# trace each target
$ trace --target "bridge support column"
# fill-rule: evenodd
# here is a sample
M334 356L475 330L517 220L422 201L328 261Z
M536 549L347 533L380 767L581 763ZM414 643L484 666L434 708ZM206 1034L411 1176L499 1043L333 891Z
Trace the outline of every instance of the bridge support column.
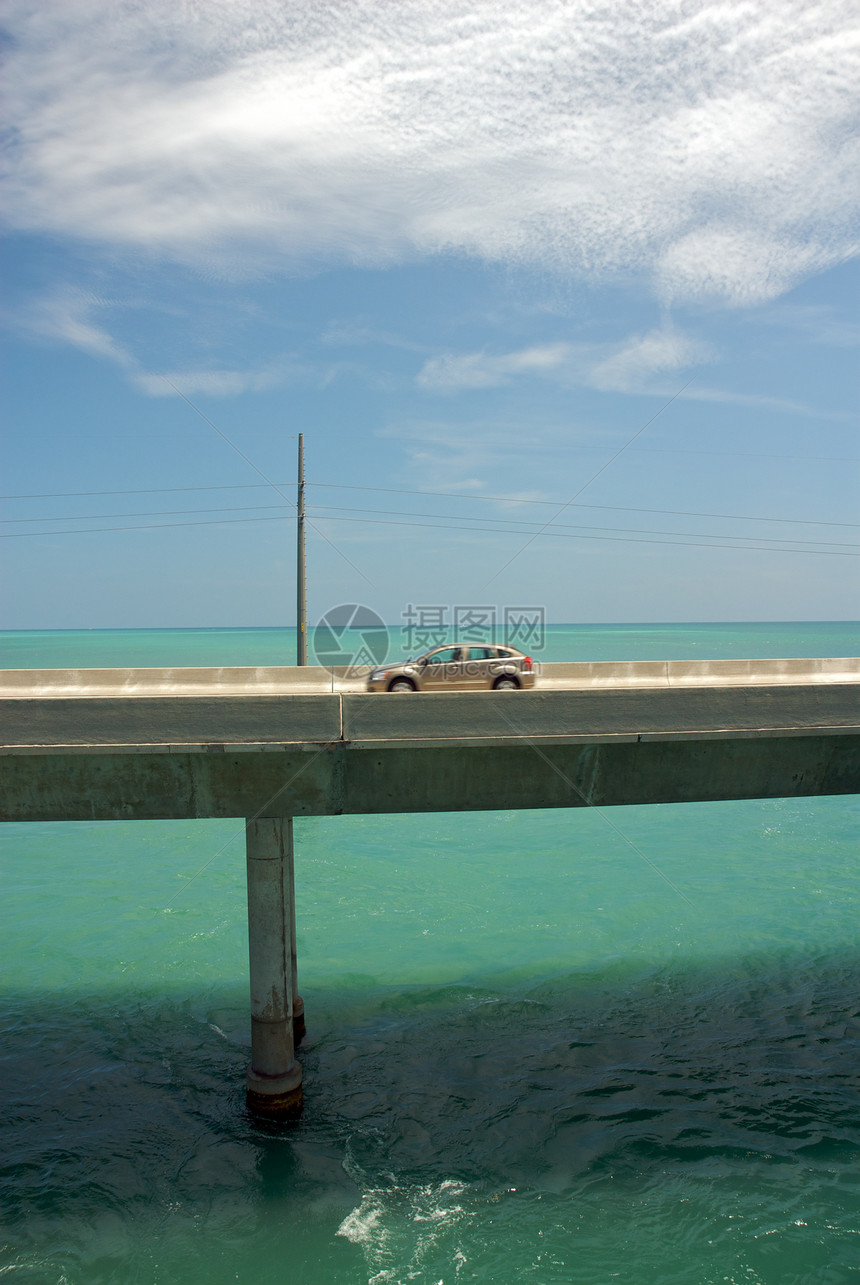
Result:
M252 1035L252 1058L247 1080L247 1105L254 1114L283 1119L300 1111L302 1103L302 1071L294 1055L294 984L296 965L293 866L293 818L257 818L246 823L250 978Z
M291 980L294 1048L304 1039L306 1031L303 1000L298 991L297 954L296 913L294 861L293 824L292 818L285 818L284 825L289 828L288 861L290 896L289 900L290 910Z

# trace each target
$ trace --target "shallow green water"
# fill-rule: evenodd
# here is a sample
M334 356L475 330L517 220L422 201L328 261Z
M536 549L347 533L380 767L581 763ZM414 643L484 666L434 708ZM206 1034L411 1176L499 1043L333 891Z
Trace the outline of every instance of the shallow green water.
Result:
M238 821L3 826L2 1254L0 1268L12 1281L248 1283L484 1282L839 1283L860 1278L860 1152L858 852L860 797L837 798L609 809L609 816L647 861L595 811L308 819L296 822L300 969L310 1031L302 1052L306 1107L301 1123L285 1131L251 1122L242 1110L249 1040L242 824ZM546 659L858 654L856 626L796 625L554 628ZM0 635L5 665L277 663L292 637L285 631L167 631L149 634L28 635Z
M717 624L547 625L542 645L534 651L535 657L545 661L681 659L751 657L856 656L860 650L860 622L805 622L783 623ZM131 667L217 665L276 665L296 663L295 629L263 629L230 629L15 631L0 632L0 668ZM423 650L405 630L391 626L389 653L392 657ZM313 629L310 630L309 661L314 664ZM355 649L360 649L360 638L351 633Z

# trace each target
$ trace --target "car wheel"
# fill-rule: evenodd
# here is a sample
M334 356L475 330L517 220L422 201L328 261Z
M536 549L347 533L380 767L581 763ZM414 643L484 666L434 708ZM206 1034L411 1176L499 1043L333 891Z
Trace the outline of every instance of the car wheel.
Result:
M515 678L503 676L497 679L493 686L494 690L517 690L520 686Z
M390 685L388 690L391 692L415 692L415 685L408 679L404 678L400 678L393 681Z

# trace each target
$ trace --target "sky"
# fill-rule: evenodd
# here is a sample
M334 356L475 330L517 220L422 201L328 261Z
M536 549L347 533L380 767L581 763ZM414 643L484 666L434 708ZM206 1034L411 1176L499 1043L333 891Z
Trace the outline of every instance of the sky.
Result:
M860 16L854 1L660 0L509 0L505 4L440 0L205 0L3 0L3 280L2 617L5 629L277 626L295 622L295 497L297 434L306 445L309 622L342 603L364 603L392 625L417 608L542 608L553 623L850 619L858 618L858 287L860 283Z

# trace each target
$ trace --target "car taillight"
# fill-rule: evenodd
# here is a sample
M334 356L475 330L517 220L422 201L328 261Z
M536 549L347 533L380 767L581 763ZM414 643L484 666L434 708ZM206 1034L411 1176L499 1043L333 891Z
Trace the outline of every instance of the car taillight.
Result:
M523 667L525 672L532 672L533 668L533 663L532 658L527 656L524 659Z

